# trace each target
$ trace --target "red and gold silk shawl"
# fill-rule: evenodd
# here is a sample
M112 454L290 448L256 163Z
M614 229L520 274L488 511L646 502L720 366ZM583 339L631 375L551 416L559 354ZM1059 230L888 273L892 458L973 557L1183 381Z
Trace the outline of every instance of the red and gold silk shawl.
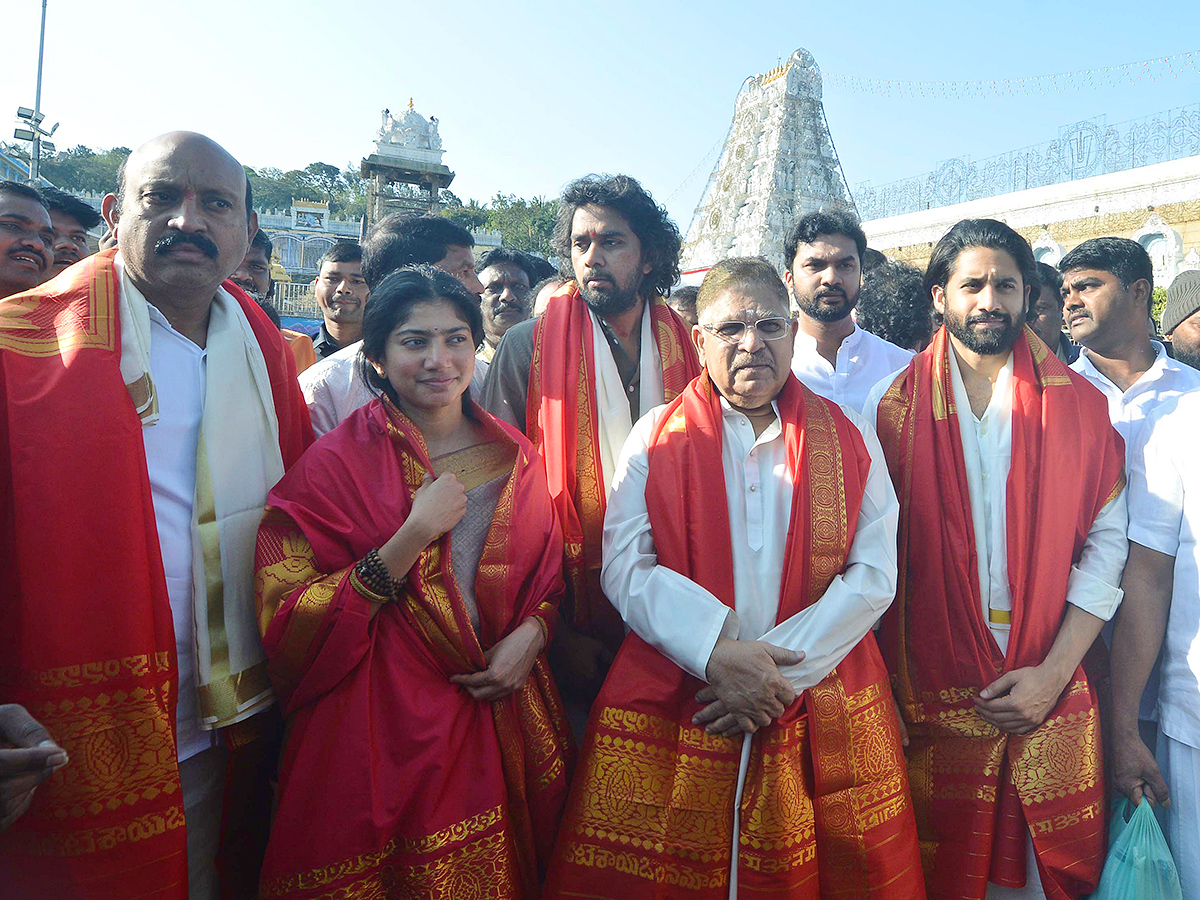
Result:
M878 407L878 431L901 504L898 597L884 618L880 640L909 730L909 774L931 896L942 898L983 898L987 881L1018 887L1025 877L1025 825L1030 830L1048 898L1075 898L1095 889L1104 859L1104 804L1096 696L1081 667L1043 725L1025 737L1002 733L974 713L973 696L1004 672L1043 662L1063 620L1068 577L1097 514L1124 486L1122 441L1110 425L1105 400L1086 380L1067 369L1027 328L1014 346L1012 461L1007 487L1007 557L1012 606L1011 637L1006 656L1002 655L982 613L974 533L958 417L951 383L948 333L944 327L890 387Z
M0 698L25 705L69 753L71 763L40 786L29 811L0 837L0 893L2 897L187 898L184 816L176 758L175 713L178 691L175 640L139 419L120 371L118 288L112 250L89 257L38 288L0 300L0 604ZM225 282L251 323L266 361L280 428L280 447L285 465L293 463L313 437L290 351L263 312L241 290Z
M390 402L374 399L318 441L272 493L258 539L256 589L270 670L286 719L280 802L263 872L261 897L449 897L536 898L565 800L571 737L543 654L519 691L497 702L481 703L449 681L451 675L485 670L484 652L531 615L553 626L562 591L562 538L539 457L524 436L471 405L508 473L476 574L453 572L449 533L422 552L400 597L368 620L370 593L352 568L369 550L383 545L407 518L413 493L433 466L420 431ZM460 577L473 577L481 627L476 634L458 586Z
M743 741L708 735L690 719L701 707L693 697L704 686L632 632L623 644L593 710L545 893L550 897L714 899L728 897L736 784ZM870 632L821 683L802 694L777 722L755 734L740 810L738 896L813 900L838 895L906 900L925 897L897 723L886 671ZM842 572L855 531L870 461L861 436L838 407L789 378L778 399L793 493L778 620L785 620L819 600L834 577ZM693 580L733 607L734 587L727 500L722 477L722 413L717 392L704 372L669 407L651 439L646 497L659 562Z
M617 649L625 636L621 619L600 589L601 548L606 492L601 469L595 389L596 379L591 316L574 282L568 282L551 300L535 328L526 413L527 434L544 459L549 487L561 520L565 539L566 569L574 603L573 626ZM687 327L662 297L656 296L650 301L652 329L661 362L664 402L674 400L701 370Z

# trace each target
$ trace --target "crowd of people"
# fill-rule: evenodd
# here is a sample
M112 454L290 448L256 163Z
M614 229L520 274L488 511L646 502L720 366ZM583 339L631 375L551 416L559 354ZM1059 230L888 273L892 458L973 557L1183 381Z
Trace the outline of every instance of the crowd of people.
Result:
M1187 900L1200 899L1200 480L1188 450L1200 417L1200 272L1182 272L1169 287L1155 340L1152 261L1138 242L1114 236L1084 241L1051 268L1005 223L964 219L941 237L924 272L869 249L861 224L847 211L809 212L790 227L782 260L743 256L714 262L698 287L680 287L680 232L632 177L585 175L564 188L552 241L561 271L534 255L501 248L476 257L471 233L439 215L390 215L323 256L313 290L324 320L314 338L282 327L272 303L271 239L259 229L244 168L209 137L176 131L134 149L99 211L64 192L0 181L0 897L17 898L322 898L862 898L1086 898L1100 882L1113 797L1152 804L1164 827ZM89 252L88 232L104 222L102 250Z

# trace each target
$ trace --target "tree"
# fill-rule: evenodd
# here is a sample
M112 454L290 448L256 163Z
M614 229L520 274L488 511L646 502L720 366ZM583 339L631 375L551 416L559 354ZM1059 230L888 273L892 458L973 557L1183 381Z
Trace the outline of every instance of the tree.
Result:
M131 152L129 148L119 147L104 151L97 151L82 145L44 157L41 163L41 174L52 183L65 190L80 193L99 193L116 192L118 185L118 174L120 167Z
M551 240L559 202L539 197L528 200L499 192L487 204L481 205L473 199L465 205L449 205L441 213L469 230L485 229L500 232L503 246L535 253L547 258L553 255Z

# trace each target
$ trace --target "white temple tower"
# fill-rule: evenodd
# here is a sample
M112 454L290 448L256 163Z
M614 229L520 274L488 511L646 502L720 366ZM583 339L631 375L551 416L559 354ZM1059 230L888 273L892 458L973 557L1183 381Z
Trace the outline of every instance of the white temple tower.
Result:
M802 214L820 209L853 208L853 201L833 144L822 103L822 79L812 54L798 48L786 63L763 75L746 78L736 100L734 114L723 149L689 227L682 252L681 269L693 277L723 258L734 256L763 256L778 268L782 264L782 247L787 231Z

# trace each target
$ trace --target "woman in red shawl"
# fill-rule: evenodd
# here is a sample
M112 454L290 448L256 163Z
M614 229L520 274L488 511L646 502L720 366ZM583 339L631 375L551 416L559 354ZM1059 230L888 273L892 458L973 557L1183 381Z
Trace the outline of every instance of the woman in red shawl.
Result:
M317 898L469 897L536 898L565 800L569 731L543 656L562 590L562 539L540 460L526 438L481 410L466 394L483 330L478 302L452 277L428 266L393 272L374 291L364 319L363 376L381 396L359 409L313 446L272 491L258 538L256 592L270 671L287 720L278 809L263 870L261 897Z

